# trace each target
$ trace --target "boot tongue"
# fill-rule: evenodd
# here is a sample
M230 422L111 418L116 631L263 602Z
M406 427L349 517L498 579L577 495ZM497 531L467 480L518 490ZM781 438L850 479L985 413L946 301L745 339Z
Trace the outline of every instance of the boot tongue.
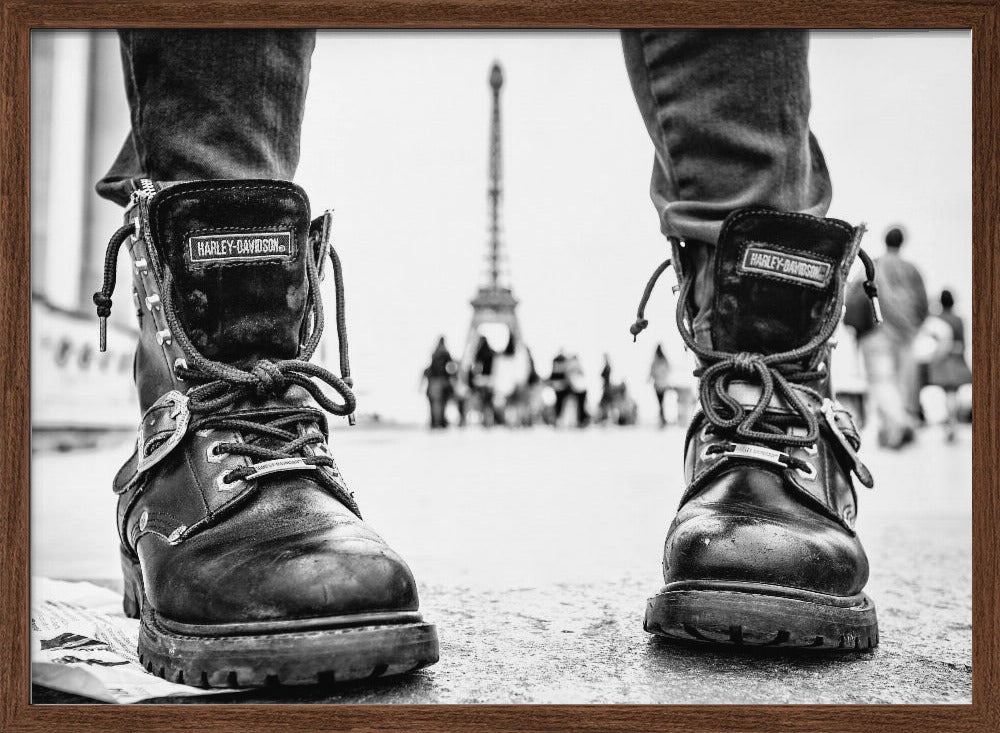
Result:
M837 299L837 289L842 287L856 252L854 229L847 222L763 209L737 211L724 222L715 254L714 300L711 323L712 342L715 349L727 352L779 353L800 347L813 338L828 320L841 314L833 312Z
M307 198L301 188L289 182L262 180L184 182L159 192L150 200L149 217L155 246L174 277L175 302L180 320L193 345L208 358L229 362L252 362L262 358L294 358L298 353L308 291L306 268L310 212Z

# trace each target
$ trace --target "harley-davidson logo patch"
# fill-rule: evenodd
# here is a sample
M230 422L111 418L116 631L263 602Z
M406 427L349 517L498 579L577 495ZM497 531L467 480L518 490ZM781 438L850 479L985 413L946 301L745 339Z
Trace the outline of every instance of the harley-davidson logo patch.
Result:
M295 241L291 232L240 232L207 234L188 237L188 253L192 263L208 264L234 262L246 262L294 259L295 255Z
M762 243L751 242L746 247L738 267L740 273L762 275L798 284L821 288L825 287L830 281L833 271L832 261L815 256L799 253L794 253Z

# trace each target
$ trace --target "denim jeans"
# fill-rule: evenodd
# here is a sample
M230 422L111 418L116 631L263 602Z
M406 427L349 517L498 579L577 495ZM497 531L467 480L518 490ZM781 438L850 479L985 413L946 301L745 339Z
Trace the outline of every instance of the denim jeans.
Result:
M630 30L622 33L626 64L638 104L655 148L651 193L665 234L714 244L722 221L732 210L753 204L818 215L826 214L832 190L823 157L807 125L810 102L807 62L808 34L797 30ZM144 177L163 182L219 178L293 178L298 161L300 132L315 34L308 30L124 30L119 33L133 129L112 168L98 186L100 195L125 204L137 178Z
M119 30L123 66L131 119L131 132L108 173L97 185L99 195L125 205L138 179L147 178L163 183L186 180L230 178L293 179L298 162L300 134L315 34L314 30Z
M785 211L824 216L830 204L831 186L823 155L809 128L810 94L807 60L808 31L791 30L628 30L621 32L625 60L632 87L655 150L651 192L664 235L716 244L722 220L733 210L752 205L770 206Z

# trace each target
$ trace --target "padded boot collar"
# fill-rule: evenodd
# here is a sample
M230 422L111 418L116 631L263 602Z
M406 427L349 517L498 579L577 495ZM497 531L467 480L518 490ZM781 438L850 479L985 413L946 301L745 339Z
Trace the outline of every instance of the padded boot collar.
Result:
M178 315L192 343L208 358L231 363L266 358L296 358L309 291L306 274L310 220L309 202L301 188L291 182L258 180L223 180L180 183L156 193L149 201L149 223L154 244L161 259L169 269L181 298L177 300Z
M732 214L724 223L716 250L711 334L713 347L718 351L772 354L796 349L814 337L830 317L840 316L831 312L837 301L837 289L842 289L859 243L853 227L843 221L764 209L747 209Z

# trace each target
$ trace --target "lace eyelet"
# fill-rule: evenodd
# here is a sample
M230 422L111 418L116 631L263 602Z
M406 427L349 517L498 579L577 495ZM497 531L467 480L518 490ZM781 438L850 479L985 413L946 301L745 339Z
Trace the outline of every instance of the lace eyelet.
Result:
M208 463L220 463L230 454L223 452L217 450L223 441L214 441L206 447L206 455Z
M224 492L231 492L242 488L246 482L242 479L237 479L231 482L226 483L225 479L229 474L231 472L225 472L218 475L215 482L217 491Z
M806 465L809 470L807 471L800 467L796 467L795 471L804 479L810 481L815 480L817 473L815 467L811 464L807 463Z
M721 457L724 453L718 451L708 452L712 445L705 445L700 454L700 459L703 461L709 461L716 460Z
M802 447L802 451L803 450L809 455L814 456L818 454L818 447L817 443L813 443Z
M173 369L174 377L179 381L185 381L184 378L179 376L177 372L178 368L182 368L187 369L188 365L185 358L178 357L174 361L173 365Z

